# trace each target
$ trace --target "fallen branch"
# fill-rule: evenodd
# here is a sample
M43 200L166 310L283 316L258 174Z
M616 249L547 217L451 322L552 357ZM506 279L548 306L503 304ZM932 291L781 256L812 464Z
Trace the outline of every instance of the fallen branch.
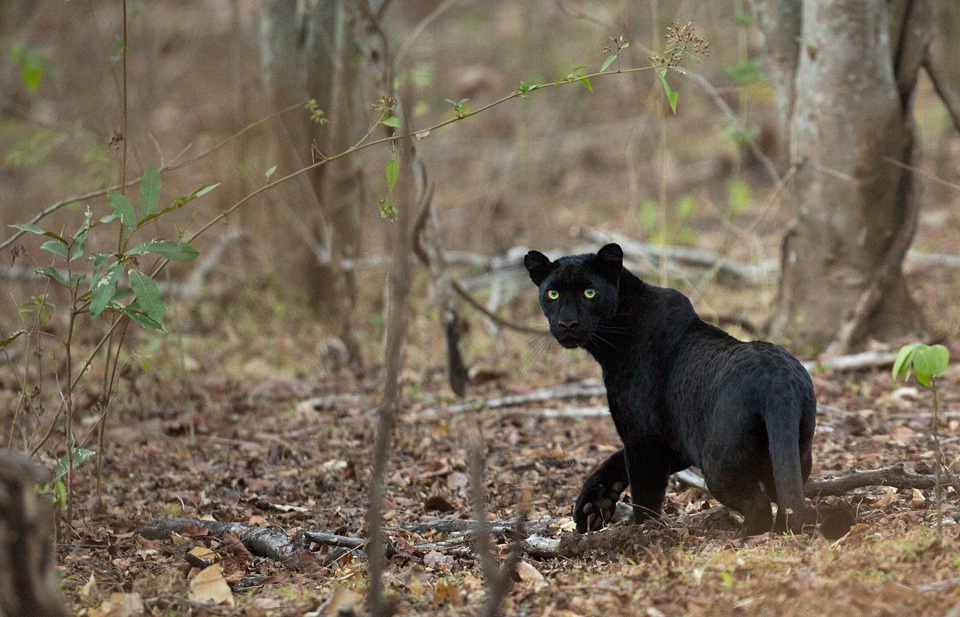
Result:
M890 366L894 363L898 352L894 350L884 350L880 351L870 351L838 356L821 360L806 361L802 363L805 369L809 372L820 370L849 371Z
M206 530L210 536L223 540L228 533L237 537L252 554L273 559L282 562L290 562L301 548L278 529L254 527L240 523L227 523L215 521L194 519L171 518L153 521L138 528L135 532L149 540L160 540L169 539L172 533L183 533L198 528Z
M743 264L708 250L680 246L647 244L638 242L619 233L588 228L583 228L580 233L585 239L602 243L615 242L619 244L626 255L638 257L658 266L662 256L678 263L701 268L710 268L727 275L754 283L763 283L770 282L776 274L776 260L765 260L757 264Z
M580 398L589 398L607 395L605 388L599 381L584 381L573 384L564 384L547 388L541 388L529 393L511 395L490 399L468 402L450 406L445 412L455 414L480 410L499 409L523 405L531 403ZM427 416L439 415L439 409L428 409L422 413Z
M812 497L818 497L845 494L855 489L870 486L888 486L900 489L915 489L926 490L935 488L935 476L931 474L921 474L906 471L903 462L873 470L860 471L855 469L843 475L830 478L809 479L805 487L805 495ZM952 486L960 493L960 476L953 474L947 474L942 477L944 486Z

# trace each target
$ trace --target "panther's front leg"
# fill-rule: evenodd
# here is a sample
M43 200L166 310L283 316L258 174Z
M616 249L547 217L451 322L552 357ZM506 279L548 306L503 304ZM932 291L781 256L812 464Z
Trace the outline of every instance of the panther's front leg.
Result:
M600 529L610 522L613 518L618 500L629 483L624 449L621 449L611 455L586 478L575 505L573 517L579 534Z

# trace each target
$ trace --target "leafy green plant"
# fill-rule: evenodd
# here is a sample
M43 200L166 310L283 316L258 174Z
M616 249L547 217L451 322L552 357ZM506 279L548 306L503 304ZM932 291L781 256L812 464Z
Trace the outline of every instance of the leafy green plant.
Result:
M131 321L143 329L163 331L167 305L154 277L166 261L188 262L198 257L198 252L188 240L156 237L137 243L132 241L154 222L202 196L218 185L207 185L160 208L160 173L156 167L149 167L142 177L137 205L120 192L107 192L108 214L97 218L89 208L77 229L71 234L63 234L28 223L11 225L18 230L46 238L40 248L51 255L51 262L37 272L67 292L67 331L63 338L53 336L63 344L67 379L59 385L61 405L47 432L48 438L58 418L63 415L68 451L81 452L75 443L74 426L74 391L81 377L104 349L103 383L100 398L102 413L98 423L98 472L106 412L114 390L116 373L127 324ZM85 317L94 320L110 320L109 329L77 371L76 365L78 320ZM66 457L66 469L56 479L65 476L65 502L68 519L72 517L73 467L79 456ZM119 238L116 251L109 253L88 253L91 237L101 234ZM34 323L38 329L43 312L56 309L43 300L30 299L21 310L39 314ZM8 346L28 331L22 330L0 339L0 349ZM151 269L140 264L151 254L157 259ZM45 441L35 447L35 453ZM27 396L25 387L22 396Z
M52 479L47 484L38 484L35 489L39 495L50 495L55 508L62 509L67 505L68 492L63 480L71 467L75 469L96 453L85 448L76 448L68 455L64 455L59 459Z
M918 383L932 391L933 397L933 410L931 424L931 432L934 442L935 472L935 503L937 520L936 529L936 541L939 546L942 539L942 481L943 455L939 438L939 393L936 378L943 373L949 363L949 351L942 345L929 346L918 341L904 346L900 349L892 369L892 375L895 381L902 376L907 379L912 372Z

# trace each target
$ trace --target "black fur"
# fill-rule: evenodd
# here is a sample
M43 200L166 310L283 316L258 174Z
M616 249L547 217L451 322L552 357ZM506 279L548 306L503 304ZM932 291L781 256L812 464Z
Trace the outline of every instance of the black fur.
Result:
M811 444L815 426L816 401L811 379L800 363L783 348L766 342L741 342L699 318L687 297L676 290L648 285L622 266L622 249L611 243L595 254L567 256L553 261L537 251L530 251L523 260L533 282L540 287L540 303L555 338L566 348L582 347L601 364L611 414L624 447L609 457L586 479L575 506L574 517L579 533L602 527L610 519L622 491L629 485L635 521L660 515L669 475L692 465L699 466L714 498L743 515L746 536L790 528L793 532L816 520L816 514L804 504L803 487L812 466ZM776 523L772 519L770 501L778 504Z

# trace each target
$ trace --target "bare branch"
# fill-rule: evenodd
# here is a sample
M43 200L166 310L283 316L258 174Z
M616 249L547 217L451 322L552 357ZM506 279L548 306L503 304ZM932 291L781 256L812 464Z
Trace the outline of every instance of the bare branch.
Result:
M239 131L194 156L187 159L180 159L183 152L168 164L159 168L161 173L175 170L204 158L218 149L252 129L284 113L303 107L303 103L296 103L269 115L248 125ZM62 200L51 205L44 209L27 222L34 225L47 216L71 204L85 201L105 195L109 192L137 185L142 179L142 175L124 183L105 188L98 189ZM10 245L27 232L19 231L0 243L0 251Z

